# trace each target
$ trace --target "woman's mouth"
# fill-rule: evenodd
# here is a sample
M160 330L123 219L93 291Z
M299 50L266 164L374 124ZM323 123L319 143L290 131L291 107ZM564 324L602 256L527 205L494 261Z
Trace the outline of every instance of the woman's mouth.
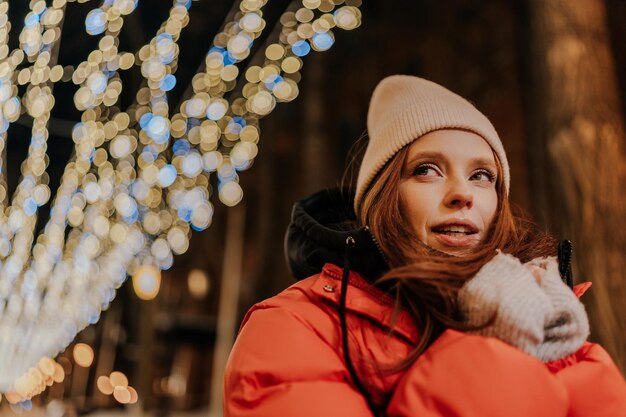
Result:
M437 225L431 229L434 236L439 242L445 246L454 247L472 246L478 243L480 239L479 231L476 226L468 222L461 223L449 223Z

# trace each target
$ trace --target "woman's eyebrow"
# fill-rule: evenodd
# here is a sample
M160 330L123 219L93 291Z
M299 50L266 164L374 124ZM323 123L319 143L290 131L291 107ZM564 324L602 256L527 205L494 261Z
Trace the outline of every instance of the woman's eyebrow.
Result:
M407 165L417 160L427 159L438 160L442 160L446 159L446 157L444 153L437 151L423 151L414 155L410 155L407 159Z
M494 160L490 158L478 157L471 159L471 164L477 166L487 166L495 169L496 168L496 164Z

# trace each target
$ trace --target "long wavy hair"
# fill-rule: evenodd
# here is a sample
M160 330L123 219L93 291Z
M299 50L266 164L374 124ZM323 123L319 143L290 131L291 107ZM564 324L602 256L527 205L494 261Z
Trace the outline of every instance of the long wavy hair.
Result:
M383 286L395 296L397 312L402 308L409 313L418 327L420 337L415 348L408 357L397 366L397 370L406 368L447 328L464 331L471 330L462 320L458 313L457 294L463 283L473 277L481 267L495 256L497 249L516 256L524 263L536 257L554 255L556 251L556 240L547 233L541 230L525 216L513 215L503 180L502 167L496 156L498 171L496 186L498 201L497 212L482 243L469 253L459 256L453 256L435 250L417 241L401 208L399 190L402 168L408 153L408 146L404 146L382 169L364 194L357 212L357 222L369 227L380 244L391 269L374 283Z

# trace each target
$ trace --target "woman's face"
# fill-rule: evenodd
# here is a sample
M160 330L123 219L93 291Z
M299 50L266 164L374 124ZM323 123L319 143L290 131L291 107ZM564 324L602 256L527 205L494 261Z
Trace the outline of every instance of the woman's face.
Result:
M410 145L406 159L403 165L399 188L401 209L416 237L423 243L430 247L449 254L461 254L475 246L484 238L496 213L498 202L496 187L497 166L493 152L488 143L478 135L467 131L453 129L434 131L423 136Z

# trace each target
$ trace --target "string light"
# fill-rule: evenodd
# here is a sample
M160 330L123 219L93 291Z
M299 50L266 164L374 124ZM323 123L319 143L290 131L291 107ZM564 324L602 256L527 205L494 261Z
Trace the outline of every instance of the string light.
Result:
M72 0L31 0L19 38L19 48L9 52L8 0L0 0L0 21L8 22L0 31L0 152L6 145L8 126L26 112L33 120L28 156L22 165L22 177L9 205L5 178L0 177L0 390L11 404L26 401L64 374L49 358L69 345L79 330L97 321L129 274L138 295L157 295L161 270L171 267L174 255L187 251L191 229L202 230L210 226L213 215L211 176L216 178L218 199L227 206L234 206L244 198L238 173L249 168L258 152L259 120L272 112L277 104L293 101L299 94L298 84L304 55L329 49L335 41L333 30L358 28L361 21L358 0L304 0L281 17L279 38L260 49L261 64L240 68L266 26L262 10L268 0L240 0L238 11L215 37L206 55L203 68L191 79L192 95L171 113L166 93L176 85L180 34L189 21L190 0L173 0L168 16L149 43L135 53L118 50L124 19L138 7L138 0L108 0L88 12L84 25L87 34L98 38L98 46L78 66L60 66L56 61L63 20ZM47 127L54 104L54 84L68 81L78 86L73 100L82 117L72 130L73 156L66 166L53 201L49 219L40 235L34 236L38 210L53 196L48 185ZM144 79L133 105L121 111L118 102L123 86L120 73L137 65ZM120 402L136 402L136 392L126 385L110 383L116 376L109 376L110 393ZM240 78L246 79L241 90L234 91ZM26 86L23 96L18 98L18 86Z
M63 382L65 377L65 373L61 365L48 357L43 357L36 366L29 369L15 381L12 389L5 392L5 397L11 405L23 403L55 383Z

